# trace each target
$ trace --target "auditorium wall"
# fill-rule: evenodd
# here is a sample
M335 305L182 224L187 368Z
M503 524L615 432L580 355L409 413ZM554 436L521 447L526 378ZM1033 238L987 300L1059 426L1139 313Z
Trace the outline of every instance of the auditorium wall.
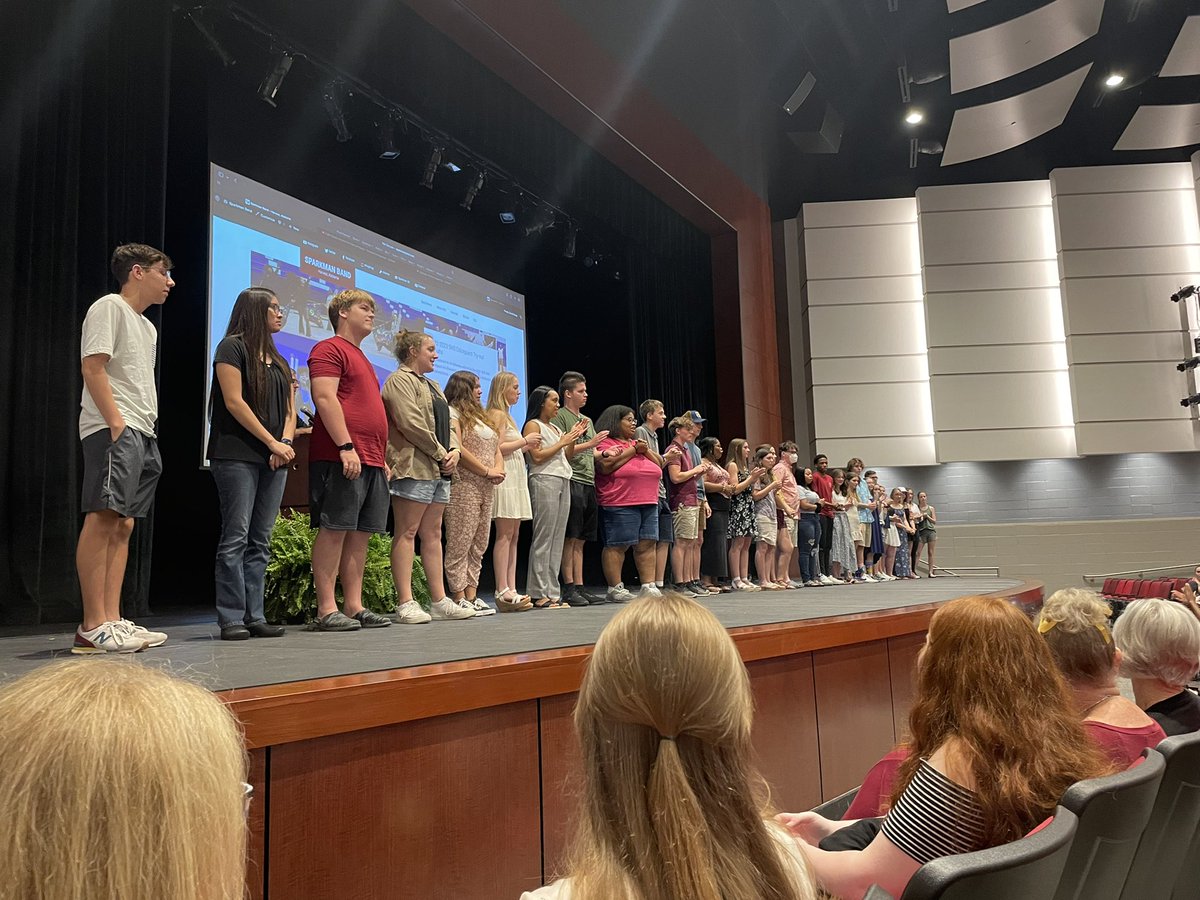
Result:
M1200 431L1195 410L1179 403L1198 390L1193 375L1176 372L1175 364L1192 355L1198 327L1195 298L1174 305L1169 298L1178 287L1200 281L1200 153L1187 163L1056 170L1047 181L921 188L915 198L809 204L780 231L796 243L788 260L793 395L808 413L796 416L798 442L842 465L853 455L880 471L883 483L927 490L939 513L938 565L998 567L1003 575L1043 578L1050 588L1079 583L1082 575L1194 563L1200 480ZM912 440L928 417L928 448L914 454ZM892 309L917 308L921 315L898 319Z

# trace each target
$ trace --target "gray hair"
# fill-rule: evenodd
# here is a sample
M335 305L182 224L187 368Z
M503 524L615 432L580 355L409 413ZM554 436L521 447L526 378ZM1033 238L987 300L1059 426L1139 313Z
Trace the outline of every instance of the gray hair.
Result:
M1184 687L1200 670L1200 622L1180 604L1167 600L1145 598L1131 603L1114 627L1114 640L1124 656L1122 671L1128 677L1154 678L1174 687Z

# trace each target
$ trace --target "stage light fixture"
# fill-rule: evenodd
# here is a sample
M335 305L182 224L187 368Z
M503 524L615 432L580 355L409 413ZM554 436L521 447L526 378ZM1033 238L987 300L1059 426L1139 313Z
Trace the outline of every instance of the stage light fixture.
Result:
M265 76L258 89L258 94L261 99L272 107L276 107L276 97L294 61L293 55L287 51L283 51L278 54L275 64L270 72Z
M577 239L579 228L577 224L573 221L568 221L564 240L563 257L569 259L574 259L576 255Z
M1196 394L1180 400L1180 405L1185 408L1192 406L1200 405L1200 394Z
M553 228L555 223L553 212L547 208L542 207L536 212L531 223L525 227L524 232L525 236L528 237L541 234L549 228Z
M390 160L398 158L400 152L396 144L395 137L396 124L399 118L395 113L391 113L379 126L380 158Z
M1200 365L1200 355L1194 356L1176 365L1178 372L1182 372L1199 367Z
M1195 294L1197 289L1197 285L1190 285L1185 287L1181 286L1179 290L1170 296L1171 301L1177 303L1186 298Z
M517 218L515 213L511 211L501 211L499 214L499 218L502 223L508 225L516 224Z
M485 182L485 171L480 168L460 204L463 209L470 210L477 195L483 189Z
M432 190L437 170L441 163L444 150L440 145L434 145L432 149L422 177L419 184L426 189Z
M185 15L205 40L209 47L219 58L223 66L227 68L234 65L235 61L232 55L225 49L209 26L201 17L198 10L190 10Z
M345 85L339 79L326 84L323 91L323 103L332 126L335 130L337 142L346 142L352 139L352 135L347 124L344 104L346 93Z
M920 110L914 109L909 111L905 117L905 122L911 125L915 125L921 123L924 119L924 115Z
M1111 88L1117 87L1123 83L1125 79L1122 74L1114 72L1105 78L1104 83L1106 87Z
M448 160L443 163L444 168L453 173L458 173L462 171L462 167L456 163Z

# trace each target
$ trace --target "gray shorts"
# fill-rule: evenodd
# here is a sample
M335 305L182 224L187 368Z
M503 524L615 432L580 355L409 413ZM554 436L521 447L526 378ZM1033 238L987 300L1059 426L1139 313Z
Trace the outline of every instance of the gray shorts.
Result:
M364 466L358 479L350 480L344 476L342 462L318 461L309 462L310 523L312 527L343 531L356 531L372 533L386 533L390 500L386 477L382 467Z
M153 502L156 485L163 470L157 440L127 426L114 443L107 427L82 439L84 470L82 489L82 512L113 510L122 517L141 518L148 514Z
M411 478L394 479L389 482L388 488L391 495L403 499L427 505L434 503L445 504L449 502L451 491L451 481L447 479L433 479L427 480Z

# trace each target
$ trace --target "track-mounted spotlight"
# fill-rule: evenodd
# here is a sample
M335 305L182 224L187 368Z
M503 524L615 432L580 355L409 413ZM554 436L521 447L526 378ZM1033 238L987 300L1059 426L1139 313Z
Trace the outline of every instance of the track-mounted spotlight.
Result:
M261 99L273 107L277 106L276 97L294 61L292 54L287 51L282 51L278 55L271 71L265 76L258 89L258 94Z

